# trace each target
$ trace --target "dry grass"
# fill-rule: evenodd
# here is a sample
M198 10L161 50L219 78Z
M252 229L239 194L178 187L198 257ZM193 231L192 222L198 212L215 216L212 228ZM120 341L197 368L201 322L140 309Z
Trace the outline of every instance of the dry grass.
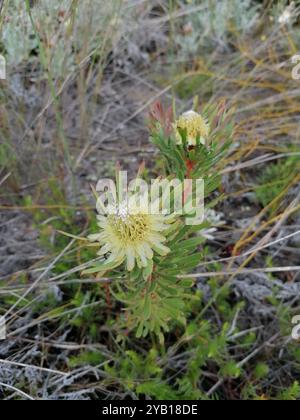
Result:
M202 397L216 395L220 398L241 399L243 389L258 361L269 361L270 373L257 387L257 397L276 398L280 389L287 389L299 375L299 357L289 336L291 315L300 311L299 244L300 221L299 120L300 82L292 79L290 57L296 53L300 38L296 28L278 27L269 22L267 13L257 21L250 35L241 35L231 28L230 41L225 50L219 45L205 55L198 53L190 57L175 36L182 33L189 18L204 7L180 1L111 1L112 6L101 17L105 23L99 28L87 23L92 17L92 8L86 7L87 14L84 18L78 14L78 1L72 0L44 31L32 7L27 9L39 47L39 56L34 49L28 58L10 68L8 81L3 86L0 105L0 251L0 288L1 314L7 317L8 339L0 344L0 391L3 399L72 399L99 398L118 399L138 397L133 387L126 387L127 379L117 378L104 366L122 359L127 345L146 356L150 344L130 338L118 326L119 310L107 308L106 286L110 279L81 279L80 274L87 260L85 244L58 234L58 230L71 230L74 235L85 235L93 222L94 208L90 185L101 176L111 175L116 160L134 174L141 162L156 154L149 144L145 120L149 106L157 99L175 103L178 112L189 107L197 94L201 102L215 102L221 98L236 109L236 140L223 175L222 199L216 209L224 214L226 224L215 234L197 274L204 304L195 320L207 319L222 328L223 314L218 312L218 299L230 285L232 302L244 301L245 306L236 312L228 339L228 348L245 374L239 383L222 378L214 365L207 367L199 381ZM175 384L176 372L187 370L192 350L184 346L194 339L176 332L167 339L168 349L156 359L167 384ZM265 177L266 168L288 161L291 173L278 190L274 186L280 179ZM65 61L61 72L54 66L56 47L62 39L66 43L66 60L72 56L73 64L69 67ZM84 352L100 352L99 364L88 362L73 366L71 361ZM239 342L240 337L253 332L257 335L249 348ZM257 188L265 194L272 192L268 203L260 201ZM1 24L2 29L10 6L4 1ZM211 291L207 279L218 280L219 289ZM98 331L95 336L88 323L96 324ZM80 46L75 42L76 36L80 38ZM77 34L82 26L86 31ZM148 170L159 171L159 166Z

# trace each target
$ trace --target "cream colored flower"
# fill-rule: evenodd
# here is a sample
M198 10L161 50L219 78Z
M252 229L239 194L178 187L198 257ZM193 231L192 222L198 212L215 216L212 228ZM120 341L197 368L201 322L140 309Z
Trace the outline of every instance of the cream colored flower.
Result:
M197 138L199 138L201 144L205 145L210 131L209 125L206 119L196 112L191 110L183 114L178 119L175 124L175 132L177 144L182 144L182 132L186 131L188 145L195 146L197 143Z
M119 265L126 261L128 271L132 271L136 265L140 268L147 267L149 263L153 258L155 253L163 256L168 254L170 251L164 244L166 241L166 237L160 233L169 229L172 222L172 216L156 215L148 214L148 205L143 209L141 205L138 207L131 202L130 204L120 205L116 208L114 214L102 215L98 215L98 224L101 230L99 234L90 235L89 239L94 242L99 242L101 248L97 255L109 255L107 263L116 263Z

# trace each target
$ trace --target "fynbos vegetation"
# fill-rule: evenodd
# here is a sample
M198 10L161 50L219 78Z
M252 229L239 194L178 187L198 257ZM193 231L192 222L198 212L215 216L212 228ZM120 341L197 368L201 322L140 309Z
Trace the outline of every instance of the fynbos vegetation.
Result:
M0 2L0 398L4 400L298 400L300 396L300 366L299 323L300 307L299 248L300 244L299 85L299 2L244 0L33 0L4 0Z

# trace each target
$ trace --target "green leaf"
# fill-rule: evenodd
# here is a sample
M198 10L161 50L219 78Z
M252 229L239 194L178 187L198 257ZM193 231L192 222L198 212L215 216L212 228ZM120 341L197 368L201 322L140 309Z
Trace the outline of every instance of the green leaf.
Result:
M138 338L141 338L143 334L144 324L145 323L141 322L138 327L136 334L137 339Z
M97 264L96 264L91 268L83 271L82 273L83 275L92 274L109 271L121 265L122 263L122 261L118 261L118 262L107 263L105 262Z
M145 298L144 305L144 317L147 321L150 318L151 314L151 298L149 294L147 294Z
M148 265L147 267L143 269L143 276L144 280L146 280L147 281L151 276L153 272L153 260L149 260Z
M180 243L171 248L172 251L188 250L192 250L196 248L201 244L203 244L206 240L205 238L201 237L196 237L198 238L194 238L183 241Z

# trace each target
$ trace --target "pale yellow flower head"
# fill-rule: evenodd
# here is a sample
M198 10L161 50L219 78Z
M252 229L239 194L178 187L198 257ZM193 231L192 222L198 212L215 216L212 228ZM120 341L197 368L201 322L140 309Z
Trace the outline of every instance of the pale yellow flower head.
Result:
M90 235L89 239L102 245L97 255L108 255L108 263L121 263L126 262L128 271L132 271L136 265L140 268L147 267L149 263L153 258L155 253L162 255L166 255L171 251L164 245L166 238L161 232L166 231L170 226L170 216L158 215L149 214L146 210L133 208L133 204L127 205L117 207L115 214L103 215L98 215L98 224L101 230L98 234Z
M201 144L205 145L210 131L210 126L206 119L196 112L191 110L191 111L186 112L179 117L175 124L175 132L177 144L182 144L182 137L181 132L186 130L187 137L187 141L190 146L195 146L197 143L197 138L201 139L200 140Z

